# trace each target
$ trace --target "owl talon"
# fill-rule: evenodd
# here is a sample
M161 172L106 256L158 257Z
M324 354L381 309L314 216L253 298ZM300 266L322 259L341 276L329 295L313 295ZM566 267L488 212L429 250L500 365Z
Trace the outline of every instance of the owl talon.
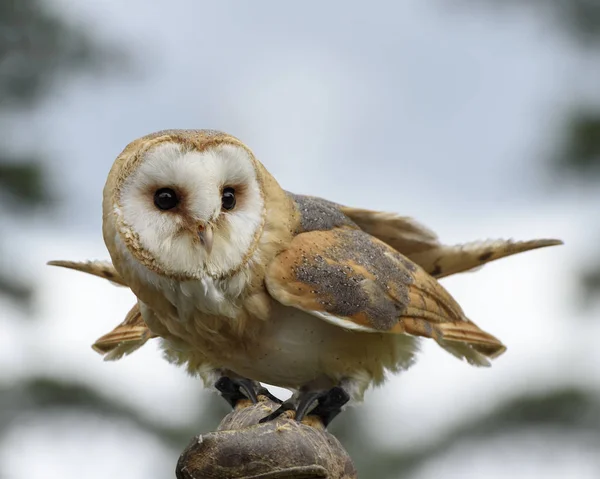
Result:
M308 415L316 416L320 418L325 428L341 411L342 406L346 404L350 398L347 392L339 386L336 386L326 391L309 391L304 393L299 397L298 406L296 410L296 421L302 421ZM318 403L310 410L315 401Z
M295 405L289 400L281 403L280 407L268 415L259 420L259 423L263 423L271 421L277 418L281 415L287 411L295 409Z
M305 392L298 397L296 408L293 402L289 400L282 403L280 407L267 416L261 419L259 423L267 422L277 418L288 410L295 409L296 413L295 417L296 421L300 422L308 415L318 416L325 428L341 411L341 408L349 401L350 397L342 387L337 386L325 391L309 391ZM316 406L311 410L311 406L317 401Z
M215 388L220 392L222 397L234 408L240 400L249 400L254 404L258 403L258 400L256 390L256 383L250 379L242 378L231 378L223 375L215 384Z
M342 387L337 386L324 393L318 400L317 406L306 415L313 415L319 417L324 427L327 427L331 422L341 411L343 406L350 400L350 396L348 394Z

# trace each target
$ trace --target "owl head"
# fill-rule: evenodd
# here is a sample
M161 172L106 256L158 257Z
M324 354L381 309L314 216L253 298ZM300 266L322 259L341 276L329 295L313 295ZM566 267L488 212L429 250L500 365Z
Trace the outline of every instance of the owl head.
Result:
M184 280L198 279L207 275L221 276L237 269L246 262L255 249L265 227L267 193L265 183L274 181L245 145L235 138L223 133L206 130L174 130L155 133L131 142L116 160L109 175L104 194L104 233L107 244L112 243L117 248L109 248L162 276Z

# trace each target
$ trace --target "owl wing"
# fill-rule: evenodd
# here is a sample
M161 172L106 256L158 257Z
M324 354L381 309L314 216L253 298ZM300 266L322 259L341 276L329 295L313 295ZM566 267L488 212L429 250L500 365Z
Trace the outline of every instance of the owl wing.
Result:
M364 231L386 243L419 265L428 273L436 278L440 278L462 272L472 270L492 261L519 253L544 247L563 244L561 240L551 239L539 239L527 241L518 241L501 239L469 242L464 244L446 245L441 243L436 234L410 217L403 217L395 214L340 206L342 212Z
M119 274L111 263L107 261L97 261L77 262L71 261L58 260L49 262L46 264L53 266L58 266L83 272L106 279L116 285L123 286L128 286L124 279Z
M416 252L409 255L411 259L421 266L430 274L439 279L454 274L478 269L485 264L511 255L545 247L564 244L561 240L553 239L539 239L524 241L517 241L510 239L496 239L492 240L477 241L454 245L448 245L440 244L439 246L426 251Z
M386 243L407 257L413 254L432 250L442 246L436 233L410 217L402 216L396 214L341 206L341 211L364 231Z
M268 266L265 282L270 295L282 304L300 309L347 330L378 333L407 334L431 338L451 353L476 365L490 365L487 359L503 354L505 348L499 340L480 329L466 317L458 304L442 286L422 268L383 242L361 230L346 228L337 228L332 230L301 233L294 238L289 248L278 255Z
M103 355L105 360L117 360L143 346L147 340L158 336L151 332L142 317L138 304L136 303L128 313L123 321L110 332L99 338L92 346L95 351ZM102 261L89 261L85 262L63 261L48 261L49 265L62 267L91 274L108 280L114 284L127 287L128 285L110 262Z
M150 330L144 321L140 311L138 303L136 303L128 313L124 321L107 334L99 338L92 346L95 351L103 355L105 360L117 360L125 355L129 354L138 349L145 344L147 340L156 337Z

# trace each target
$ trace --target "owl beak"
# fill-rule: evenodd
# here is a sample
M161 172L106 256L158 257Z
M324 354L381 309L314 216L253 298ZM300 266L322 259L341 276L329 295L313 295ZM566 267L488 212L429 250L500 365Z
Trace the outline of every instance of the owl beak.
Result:
M201 242L205 249L208 255L211 252L213 244L213 230L210 224L204 225L199 225L198 230L198 234Z

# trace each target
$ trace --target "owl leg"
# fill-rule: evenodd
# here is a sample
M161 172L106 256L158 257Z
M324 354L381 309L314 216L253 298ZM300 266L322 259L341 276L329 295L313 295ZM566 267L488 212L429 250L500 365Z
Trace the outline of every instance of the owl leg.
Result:
M259 403L258 396L263 395L275 402L280 404L283 402L274 396L265 388L261 386L258 382L245 378L234 378L227 376L223 376L215 382L215 388L220 392L222 397L234 408L240 400L245 399L249 400L254 404Z
M220 392L222 397L234 408L239 401L243 399L248 399L255 405L258 401L257 394L256 392L257 388L254 381L244 378L232 378L224 376L217 380L214 386Z
M308 415L314 415L319 417L325 427L341 412L341 408L349 401L350 397L348 393L340 386L336 386L328 390L312 391L303 391L297 398L297 400L291 399L282 403L280 407L267 416L258 421L262 423L272 420L278 417L286 411L291 410L296 410L296 420L300 422Z
M342 407L351 399L349 395L341 386L336 386L327 391L319 393L316 399L318 404L311 410L309 409L314 401L310 401L310 397L302 403L302 397L296 411L296 419L300 421L308 414L318 416L321 420L324 427L327 427L332 420L342 411Z

